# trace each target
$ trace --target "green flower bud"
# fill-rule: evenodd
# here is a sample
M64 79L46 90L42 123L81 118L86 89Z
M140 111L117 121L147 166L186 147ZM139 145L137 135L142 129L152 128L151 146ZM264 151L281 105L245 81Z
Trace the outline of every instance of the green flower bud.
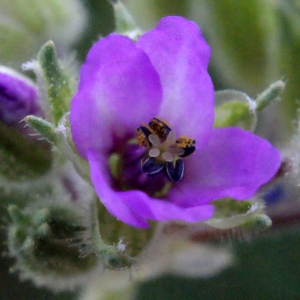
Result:
M215 118L214 127L224 127L235 126L240 127L246 130L254 131L256 124L257 120L256 109L256 103L248 96L244 93L238 91L230 90L225 90L223 91L219 91L215 93L215 101L216 105L215 110Z
M271 227L272 223L272 221L268 216L264 214L260 214L253 217L246 221L241 227L242 228L249 230L257 230L262 231L267 229Z
M77 39L84 28L86 15L80 1L76 0L67 0L63 1L55 0L40 1L36 0L2 0L0 3L0 38L2 42L0 50L0 59L7 62L8 61L19 67L21 63L32 58L32 57L39 49L40 45L44 43L51 37L57 45L60 53L63 53L70 49L71 44Z
M223 127L236 126L253 132L255 129L257 121L257 112L261 111L265 108L272 102L278 99L285 87L285 83L281 80L280 80L270 85L265 91L264 91L258 96L256 100L253 100L245 93L233 90L229 90L217 91L215 94L215 118L214 127Z
M9 206L8 210L11 217L12 221L8 229L8 247L9 253L16 261L14 269L20 272L21 277L25 279L31 279L37 285L45 286L55 290L59 290L72 289L84 282L87 275L95 269L98 264L98 259L86 250L89 246L89 226L87 222L87 212L81 207L72 202L72 206L61 203L51 202L43 207L29 207L23 210L19 210L17 206L13 205Z
M206 224L221 229L227 229L236 227L240 227L251 230L261 230L266 229L270 227L272 223L270 219L264 213L264 204L259 201L237 201L230 198L223 198L225 199L217 200L212 202L215 208L214 216L210 220L206 221Z

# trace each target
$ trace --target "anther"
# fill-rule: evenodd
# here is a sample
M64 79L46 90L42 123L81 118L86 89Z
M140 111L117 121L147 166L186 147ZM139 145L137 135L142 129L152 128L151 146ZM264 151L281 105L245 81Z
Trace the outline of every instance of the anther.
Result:
M176 183L182 180L184 175L184 164L182 160L181 159L177 159L175 162L175 167L173 162L166 162L165 167L166 174L169 180L172 182Z
M176 134L165 121L163 121L158 118L152 118L148 127L144 122L136 131L138 144L147 148L147 155L142 159L141 168L144 173L148 175L154 175L159 173L163 170L170 181L175 183L181 181L184 175L184 162L178 157L186 157L192 154L196 149L195 140L186 136L181 136L180 138L176 138Z
M142 159L142 162L141 167L143 172L148 175L154 175L159 173L163 170L164 166L164 163L158 163L154 157L146 157Z

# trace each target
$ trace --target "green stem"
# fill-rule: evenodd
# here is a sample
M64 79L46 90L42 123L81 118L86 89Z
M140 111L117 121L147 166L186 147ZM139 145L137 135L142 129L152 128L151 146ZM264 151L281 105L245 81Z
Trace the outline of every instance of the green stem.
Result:
M101 236L100 229L100 225L98 217L98 200L99 199L95 198L91 205L91 220L92 226L91 230L92 250L94 254L98 256L100 260L107 269L116 270L120 270L128 268L135 262L133 259L124 253L124 249L118 246L114 246L105 244Z
M98 202L97 204L98 199L96 197L95 199L91 205L91 212L92 216L91 220L92 228L91 227L92 233L92 237L91 235L92 241L92 245L94 254L99 255L105 255L107 251L109 251L116 247L106 245L102 239L100 231L100 226L98 216Z

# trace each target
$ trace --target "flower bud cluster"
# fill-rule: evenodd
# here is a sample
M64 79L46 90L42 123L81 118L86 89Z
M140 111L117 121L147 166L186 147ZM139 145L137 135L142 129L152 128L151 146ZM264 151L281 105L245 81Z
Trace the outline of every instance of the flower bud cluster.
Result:
M41 207L28 207L23 210L19 210L18 206L12 205L8 208L12 221L8 229L8 243L9 255L16 259L16 263L14 269L20 272L20 276L25 279L31 279L38 285L49 287L55 290L68 289L72 289L84 281L85 276L97 266L98 260L93 254L83 255L88 247L89 241L87 240L89 227L82 222L87 218L77 207L70 208L58 203L54 203Z

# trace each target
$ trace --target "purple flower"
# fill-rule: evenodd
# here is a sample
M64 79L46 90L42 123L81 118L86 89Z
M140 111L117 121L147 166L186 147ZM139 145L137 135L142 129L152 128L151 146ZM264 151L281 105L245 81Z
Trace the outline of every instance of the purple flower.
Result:
M74 141L77 149L81 156L89 161L91 178L98 196L109 212L125 223L138 227L148 227L147 219L160 221L173 220L195 222L210 218L213 213L213 207L209 202L227 196L241 201L252 196L260 186L272 178L280 164L279 152L263 139L239 128L229 128L213 129L214 105L214 88L207 71L210 54L210 50L195 23L179 17L166 17L160 21L157 27L145 34L135 43L126 37L115 34L111 34L97 42L90 51L86 61L82 67L79 88L71 104L71 124ZM155 120L157 127L147 123L157 116L161 119ZM192 153L195 139L197 150ZM114 158L115 162L112 168L109 162Z
M0 66L0 121L10 126L20 129L24 128L24 124L18 124L25 116L32 114L36 115L40 114L40 107L38 93L37 88L30 80L18 73L11 69L6 67Z

